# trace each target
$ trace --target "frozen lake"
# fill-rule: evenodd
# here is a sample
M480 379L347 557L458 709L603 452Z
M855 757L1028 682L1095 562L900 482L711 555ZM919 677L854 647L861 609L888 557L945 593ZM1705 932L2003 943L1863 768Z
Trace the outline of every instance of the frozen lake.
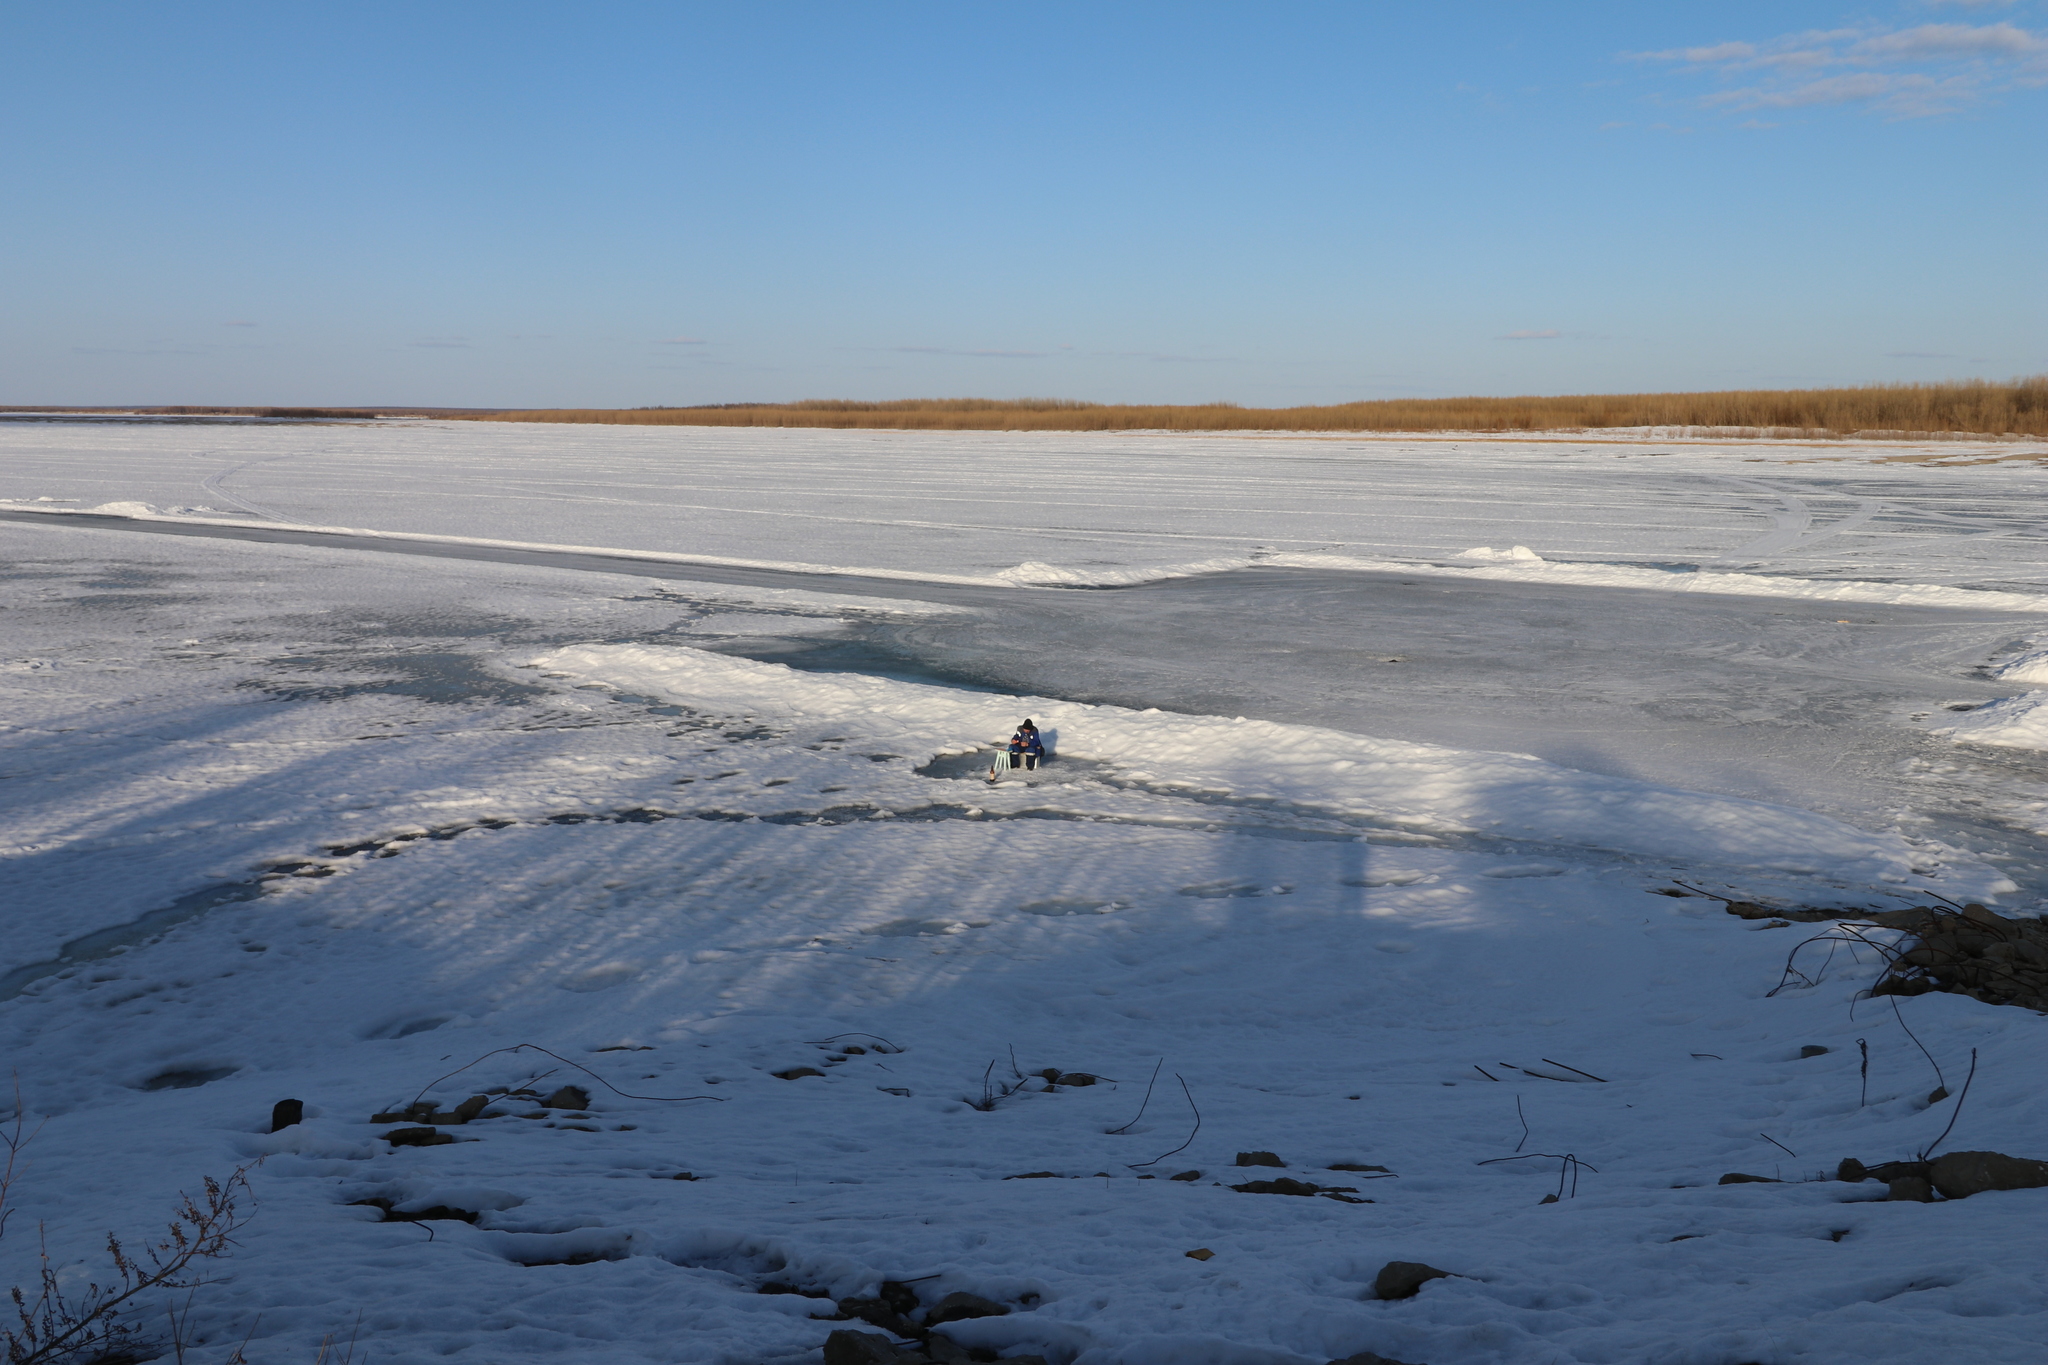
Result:
M15 1200L83 1268L106 1228L148 1225L178 1187L265 1155L246 1253L198 1310L204 1330L282 1363L355 1317L380 1357L815 1362L830 1300L754 1292L769 1280L844 1297L894 1277L991 1296L1013 1311L957 1329L962 1343L1082 1365L1311 1365L1361 1349L1438 1365L1555 1360L1921 1362L1966 1343L1973 1361L2032 1361L2048 1294L2028 1249L2044 1191L1929 1206L1866 1202L1882 1188L1813 1179L1846 1155L1885 1160L1931 1141L1951 1118L1903 1021L1951 1072L1982 1061L1953 1146L2037 1154L2039 1015L1943 995L1857 1011L1876 964L1841 958L1814 988L1770 996L1793 942L1670 889L1877 909L1944 895L2034 914L2048 899L2048 783L2025 662L2048 635L2048 518L2026 449L1591 440L1459 441L692 431L413 423L220 425L0 426L0 890L10 933L0 1023L44 1136ZM411 1099L574 1079L553 1061L486 1052L534 1042L597 1075L582 1117L503 1099L448 1147L391 1148L369 1116ZM1371 1204L1236 1193L1235 1153L1254 1149ZM982 782L990 748L1028 713L1060 756L1028 779ZM1427 1260L1459 1275L1395 1305L1362 1289L1387 1259ZM380 1223L371 1199L474 1212L474 1223ZM1568 1151L1597 1169L1557 1206L1561 1158L1484 1163ZM307 1122L270 1135L270 1103L305 1098ZM1101 1075L1098 1086L1046 1086L1040 1066ZM1799 1183L1716 1187L1738 1169ZM1369 1188L1331 1165L1392 1166ZM1605 1079L1546 1080L1550 1057Z

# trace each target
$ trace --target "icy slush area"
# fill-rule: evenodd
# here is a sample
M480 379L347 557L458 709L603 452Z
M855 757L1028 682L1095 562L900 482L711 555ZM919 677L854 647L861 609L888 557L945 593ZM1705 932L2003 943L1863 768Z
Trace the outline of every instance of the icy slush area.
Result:
M814 1362L825 1300L753 1292L768 1279L844 1295L917 1275L1018 1305L960 1339L1090 1365L1300 1365L1367 1349L1417 1363L2038 1362L2048 1323L2040 1190L1920 1206L1811 1176L1924 1147L1955 1112L1887 1005L1856 1000L1876 966L1838 952L1817 986L1768 995L1804 926L1765 930L1668 886L1876 908L1927 889L2031 911L2040 891L2009 876L2044 788L2031 751L1956 742L2025 688L1996 670L2029 649L2043 593L2030 468L1829 467L1827 503L1810 467L1745 464L1755 450L1635 450L873 436L421 427L7 432L6 496L217 509L230 500L315 524L995 580L1024 562L1154 586L1058 595L1016 586L1014 611L933 584L933 602L468 563L4 522L7 968L285 859L302 874L26 984L0 1017L38 1135L16 1196L70 1275L88 1273L104 1230L146 1231L196 1178L266 1155L242 1252L195 1309L215 1358L254 1326L253 1361L301 1361L358 1320L377 1360ZM1662 676L1578 626L1562 651L1541 622L1604 590L1625 619L1699 632L1686 668L1731 668L1780 713L1712 714L1656 731L1676 759L1649 779L1648 743L1557 752L1557 718L1651 715L1620 674ZM1975 1047L1979 1069L1950 1147L2044 1152L2040 1016L1932 995L1902 1005L1953 1090ZM585 1118L512 1104L443 1147L390 1149L367 1118L483 1052L537 1042L638 1096L596 1092ZM1494 579L1435 598L1420 585L1469 573L1541 575L1573 554L1677 582L1780 530L1786 495L1848 520L1864 495L1888 510L1780 558L1734 559L1756 591L1661 597L1655 587ZM1389 568L1415 579L1413 642L1331 655L1321 612ZM1878 754L1852 781L1738 789L1794 731ZM1952 751L1991 807L1968 828L1914 818L1910 767ZM1233 1154L1258 1148L1371 1204L1234 1193ZM1033 780L978 781L982 754L1029 713L1061 756ZM491 1058L430 1092L445 1105L486 1087L588 1079L521 1053ZM937 510L1014 496L1012 479L1053 508L1023 531ZM1371 1301L1370 1279L1391 1258L1455 1271L1405 1303ZM1874 585L1854 621L1771 615L1842 582ZM1107 1080L972 1105L1013 1074L1086 1070ZM479 1210L478 1224L379 1222L366 1198ZM1342 691L1366 657L1406 655L1427 681ZM1504 670L1432 643L1431 617L1492 644ZM1684 508L1692 569L1644 564ZM693 459L724 510L695 515L672 470ZM1203 630L1232 696L1198 704ZM1381 564L1375 573L1272 560L1309 552ZM268 1135L272 1102L306 1099L306 1123ZM820 520L799 539L758 531L793 509ZM34 1247L14 1226L0 1250L21 1281ZM1556 1204L1560 1164L1517 1148L1590 1162ZM1268 622L1257 637L1226 613L1235 591ZM1565 664L1595 646L1614 691ZM1078 486L1111 508L1081 537ZM1388 1180L1326 1170L1336 1162L1391 1166ZM1460 555L1527 544L1541 562ZM1715 1186L1727 1170L1796 1182ZM1212 559L1220 577L1159 580Z

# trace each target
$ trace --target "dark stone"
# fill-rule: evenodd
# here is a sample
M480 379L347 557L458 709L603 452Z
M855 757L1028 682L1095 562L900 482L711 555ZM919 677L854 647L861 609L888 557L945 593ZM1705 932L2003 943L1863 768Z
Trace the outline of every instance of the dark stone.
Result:
M1007 1315L1011 1310L1006 1306L967 1292L955 1292L944 1297L925 1316L924 1323L926 1327L933 1327L943 1323L967 1319Z
M823 1347L824 1365L895 1365L899 1362L921 1361L926 1358L920 1353L914 1354L903 1351L884 1335L839 1329L830 1333Z
M383 1134L383 1138L393 1146L427 1146L451 1144L455 1141L452 1135L442 1134L432 1127L408 1127L393 1129Z
M1556 1193L1547 1193L1539 1202L1539 1206L1560 1202L1559 1197Z
M1933 1191L1929 1181L1923 1176L1908 1175L1897 1177L1889 1182L1888 1200L1898 1202L1933 1202Z
M1041 1171L1013 1175L1004 1177L1005 1180L1055 1178L1060 1178L1057 1172Z
M1863 1181L1869 1178L1868 1169L1856 1158L1844 1158L1838 1165L1836 1176L1838 1181L1854 1183Z
M817 1069L809 1067L795 1067L770 1074L777 1078L787 1080L792 1080L805 1077L815 1077L822 1076L823 1072Z
M1185 1182L1193 1182L1199 1180L1202 1173L1198 1170L1189 1170L1170 1176L1169 1180Z
M921 1339L926 1332L900 1314L881 1298L848 1297L837 1301L838 1311L848 1317L859 1319L873 1326L879 1327L895 1336Z
M1392 1261L1383 1267L1376 1277L1374 1284L1374 1293L1380 1300L1398 1300L1414 1297L1424 1283L1437 1278L1449 1278L1451 1274L1423 1263Z
M847 1046L841 1050L848 1055L865 1055L867 1051L864 1047L858 1046Z
M1799 1056L1803 1059L1829 1054L1830 1049L1824 1046L1809 1044L1801 1047Z
M1284 1168L1286 1164L1275 1154L1269 1151L1238 1152L1234 1164L1239 1167L1269 1167Z
M456 1107L454 1114L458 1116L458 1122L466 1123L478 1117L491 1101L491 1096L483 1094L471 1096Z
M926 1337L923 1348L926 1356L936 1365L969 1365L975 1358L968 1348L963 1347L936 1331Z
M278 1102L273 1107L270 1131L274 1133L302 1122L304 1117L304 1103L296 1099L286 1099Z
M589 1108L590 1098L587 1090L579 1086L565 1085L541 1101L543 1107L552 1109L583 1110Z
M1946 1198L1957 1199L1988 1191L2048 1187L2048 1162L2009 1156L1993 1152L1954 1152L1936 1158L1930 1163L1929 1182Z
M1331 1361L1328 1365L1410 1365L1410 1362L1403 1362L1368 1351L1364 1351L1338 1360Z
M896 1312L905 1315L912 1313L920 1306L919 1295L909 1284L892 1280L886 1280L880 1283L877 1297Z
M1311 1196L1320 1192L1319 1186L1285 1177L1275 1179L1252 1181L1229 1187L1238 1192L1300 1196Z
M1054 1083L1061 1085L1081 1087L1086 1086L1092 1086L1098 1083L1098 1078L1090 1073L1069 1072L1060 1074Z
M1333 1164L1326 1168L1333 1171L1354 1172L1374 1172L1392 1174L1389 1168L1379 1165L1371 1165L1345 1162Z
M1740 1173L1726 1173L1716 1182L1720 1185L1726 1185L1750 1183L1785 1183L1776 1178Z

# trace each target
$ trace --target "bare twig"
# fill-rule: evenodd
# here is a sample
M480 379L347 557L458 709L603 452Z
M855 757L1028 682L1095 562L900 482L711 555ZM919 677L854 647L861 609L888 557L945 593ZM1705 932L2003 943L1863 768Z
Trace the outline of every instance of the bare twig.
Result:
M1176 1079L1182 1086L1185 1095L1195 1116L1195 1124L1188 1139L1179 1146L1146 1163L1127 1164L1127 1168L1136 1170L1155 1164L1185 1149L1192 1144L1202 1124L1202 1119L1198 1108L1192 1098L1191 1091L1181 1074L1176 1073Z
M1474 1063L1474 1069L1491 1081L1498 1083L1500 1078L1495 1077Z
M1515 1152L1520 1153L1530 1134L1528 1125L1523 1110L1521 1097L1516 1095L1516 1106L1517 1114L1522 1126L1522 1136L1516 1147Z
M0 1167L0 1235L4 1235L5 1227L13 1212L9 1197L13 1183L21 1172L18 1163L22 1151L40 1132L47 1119L40 1120L34 1130L26 1130L26 1110L18 1072L13 1077L14 1099L14 1113L10 1123L0 1130L0 1145L5 1147L4 1167Z
M1862 931L1865 927L1850 923L1835 923L1825 931L1796 944L1789 950L1780 983L1767 994L1767 999L1790 986L1795 978L1811 987L1819 984L1832 960L1836 948L1845 944L1859 945L1873 949L1884 958L1888 966L1895 965L1901 955L1896 948L1867 938ZM1809 945L1825 941L1830 945L1829 956L1822 964L1817 975L1809 976L1795 966L1798 954Z
M834 1035L824 1040L806 1040L810 1045L825 1046L847 1036L870 1038L882 1044L884 1048L876 1050L891 1053L900 1053L905 1049L878 1035L862 1032L850 1032ZM897 959L876 959L875 960L894 961Z
M1798 1154L1788 1147L1766 1134L1760 1132L1759 1136L1798 1159Z
M1544 1062L1561 1068L1600 1083L1607 1083L1605 1079L1548 1058L1539 1058Z
M1859 1108L1865 1107L1867 1100L1867 1085L1869 1062L1867 1039L1859 1038L1857 1042L1861 1056L1860 1069Z
M698 1100L712 1100L725 1103L727 1097L703 1095L672 1097L651 1096L634 1094L621 1090L590 1069L534 1044L524 1043L492 1050L459 1068L430 1082L419 1091L412 1103L417 1104L430 1090L495 1055L529 1050L538 1052L584 1073L601 1085L624 1098L662 1102L678 1102Z
M1528 1153L1520 1155L1491 1159L1477 1163L1483 1165L1531 1159L1555 1159L1560 1161L1560 1181L1557 1198L1576 1197L1577 1172L1581 1168L1597 1173L1597 1169L1580 1160L1573 1154ZM1570 1175L1570 1195L1566 1194L1566 1174Z
M1106 1135L1119 1135L1124 1133L1141 1118L1147 1107L1159 1072L1163 1065L1163 1057L1156 1064L1139 1110L1132 1120L1117 1128L1106 1130Z

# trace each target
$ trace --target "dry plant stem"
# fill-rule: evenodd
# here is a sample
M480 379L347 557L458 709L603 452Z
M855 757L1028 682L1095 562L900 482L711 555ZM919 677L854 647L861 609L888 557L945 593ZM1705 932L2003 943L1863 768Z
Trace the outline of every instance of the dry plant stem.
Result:
M1476 1164L1484 1165L1531 1159L1554 1159L1560 1161L1560 1181L1557 1198L1576 1197L1577 1171L1582 1168L1597 1174L1597 1169L1580 1160L1573 1154L1530 1153L1482 1161ZM1566 1194L1566 1175L1570 1175L1570 1194Z
M560 1056L539 1045L524 1043L491 1050L470 1063L430 1082L419 1091L412 1102L416 1104L434 1087L496 1055L527 1050L539 1052L565 1065L581 1071L603 1086L624 1098L662 1102L679 1102L706 1099L724 1103L726 1098L706 1095L675 1097L661 1097L632 1094L619 1089L590 1069Z
M1258 409L1227 403L1192 405L1110 405L1055 399L915 399L881 402L834 400L622 410L545 410L449 415L457 420L742 427L1025 430L1524 432L1636 427L1708 428L1707 435L1887 439L1947 434L2048 436L2048 375L2013 380L1873 385L1833 389L1383 400L1322 406Z
M1760 1132L1758 1135L1768 1142L1798 1159L1798 1154L1791 1149L1765 1133Z
M1906 1024L1896 996L1888 996L1900 1026L1924 1055L1936 1073L1938 1086L1946 1090L1945 1078L1938 1064L1918 1038Z
M850 1032L836 1035L820 1040L806 1040L812 1046L826 1046L848 1036L867 1038L883 1045L883 1047L875 1050L890 1054L901 1053L904 1049L890 1041L877 1035L861 1032Z
M211 1281L199 1276L197 1262L225 1257L248 1216L238 1212L237 1201L250 1195L246 1165L221 1182L207 1176L202 1200L185 1194L162 1239L146 1245L137 1256L110 1233L106 1245L115 1269L114 1283L103 1286L94 1281L74 1297L62 1288L45 1250L36 1295L31 1299L18 1285L10 1292L18 1327L0 1332L9 1365L48 1365L106 1355L134 1338L134 1330L118 1318L137 1296L158 1289L191 1289Z
M1192 1144L1202 1125L1202 1120L1199 1110L1192 1098L1191 1091L1181 1074L1176 1073L1176 1080L1181 1084L1185 1096L1195 1117L1195 1123L1188 1139L1179 1146L1145 1163L1127 1164L1127 1168L1137 1170L1157 1163L1184 1150Z
M1132 1120L1117 1128L1106 1130L1105 1135L1118 1135L1124 1133L1141 1118L1147 1107L1159 1072L1163 1065L1163 1058L1156 1063L1139 1110Z
M1545 1057L1539 1059L1548 1064L1553 1065L1600 1083L1607 1083L1605 1079Z
M1515 1150L1519 1154L1531 1134L1523 1110L1521 1098L1518 1094L1516 1100L1517 1115L1522 1127L1522 1135Z
M0 1127L0 1145L5 1147L4 1167L0 1167L0 1236L4 1236L6 1225L13 1212L9 1199L12 1186L20 1172L19 1162L22 1151L37 1135L46 1120L40 1121L34 1130L27 1130L25 1107L17 1071L14 1076L14 1115L5 1127Z
M1824 977L1836 948L1843 945L1868 947L1879 954L1889 967L1899 961L1900 953L1896 948L1867 938L1861 930L1870 926L1861 926L1851 923L1839 923L1796 944L1789 950L1780 983L1766 994L1768 999L1792 984L1795 978L1809 987L1817 986ZM1810 976L1796 967L1796 960L1800 952L1810 945L1823 942L1830 944L1828 959L1823 962L1816 975Z
M1959 1117L1977 1066L1977 1049L1973 1048L1971 1052L1971 1061L1964 1085L1957 1099L1948 1124L1939 1136L1920 1153L1918 1159L1924 1161L1929 1159L1931 1155L1949 1135Z
M1860 1065L1859 1108L1867 1106L1867 1086L1869 1059L1867 1040L1860 1037L1857 1041L1861 1058Z

